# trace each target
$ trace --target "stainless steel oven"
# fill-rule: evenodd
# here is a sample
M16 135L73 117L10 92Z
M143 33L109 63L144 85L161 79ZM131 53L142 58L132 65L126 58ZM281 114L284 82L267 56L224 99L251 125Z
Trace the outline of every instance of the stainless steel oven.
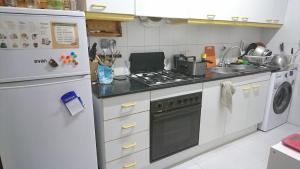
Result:
M200 123L202 92L199 92L191 94L183 95L165 99L159 100L151 101L150 114L150 161L153 162L181 151L194 146L198 145L199 137Z

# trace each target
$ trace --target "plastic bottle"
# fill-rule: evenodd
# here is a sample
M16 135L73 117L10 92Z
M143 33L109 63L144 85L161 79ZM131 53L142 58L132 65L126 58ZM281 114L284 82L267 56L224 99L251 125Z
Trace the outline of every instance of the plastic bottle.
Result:
M43 9L47 9L48 7L48 0L37 0L36 5L37 8Z
M36 6L36 0L26 0L27 4L27 7L30 8L35 8Z
M19 7L27 7L27 1L25 0L17 0L16 3L17 1L16 6Z
M54 9L61 10L63 9L63 5L64 1L62 0L50 0L48 4L48 8L50 9Z
M77 0L70 0L70 9L74 11L77 10Z
M70 10L71 6L70 8L71 3L70 5L70 0L64 0L64 6L63 4L64 8L63 6L64 10Z
M6 0L5 3L6 7L7 6L15 7L16 5L16 0Z

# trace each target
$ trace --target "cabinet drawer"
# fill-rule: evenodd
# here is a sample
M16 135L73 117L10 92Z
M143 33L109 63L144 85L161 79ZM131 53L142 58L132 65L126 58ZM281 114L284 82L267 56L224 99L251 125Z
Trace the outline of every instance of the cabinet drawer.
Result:
M141 151L128 156L122 158L117 160L111 161L113 162L106 163L106 169L141 169L147 167L149 164L150 166L149 159L149 149L146 150L142 151Z
M103 101L104 120L108 120L114 118L125 116L132 114L141 112L149 110L150 104L150 94L149 92L145 92L143 93L139 93L116 97L105 99Z
M135 133L147 130L149 130L149 110L145 112L139 113L128 116L118 118L110 120L104 122L104 136L105 142L117 139L123 137L131 135Z
M105 151L106 157L106 161L108 162L133 153L149 148L149 131L144 131L146 132L141 132L124 138L108 142L105 143L105 147L106 153Z

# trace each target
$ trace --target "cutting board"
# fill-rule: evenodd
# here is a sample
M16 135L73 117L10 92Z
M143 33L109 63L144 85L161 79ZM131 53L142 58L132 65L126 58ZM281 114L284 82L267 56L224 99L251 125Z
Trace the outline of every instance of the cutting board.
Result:
M299 152L300 152L300 134L296 133L291 135L290 135L284 139L283 138L282 143L286 146Z
M205 46L204 51L206 55L207 58L205 59L208 60L212 62L214 63L207 63L207 68L216 67L216 60L215 47L213 46Z

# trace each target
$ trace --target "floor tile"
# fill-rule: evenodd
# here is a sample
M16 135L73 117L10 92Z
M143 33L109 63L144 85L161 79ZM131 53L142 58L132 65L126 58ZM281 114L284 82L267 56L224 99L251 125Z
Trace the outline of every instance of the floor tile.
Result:
M234 141L230 143L210 151L202 154L186 162L172 168L173 169L266 169L267 165L270 147L275 144L281 141L285 137L291 134L296 132L300 132L300 128L296 126L289 124L286 124L267 132L258 131L254 133Z

